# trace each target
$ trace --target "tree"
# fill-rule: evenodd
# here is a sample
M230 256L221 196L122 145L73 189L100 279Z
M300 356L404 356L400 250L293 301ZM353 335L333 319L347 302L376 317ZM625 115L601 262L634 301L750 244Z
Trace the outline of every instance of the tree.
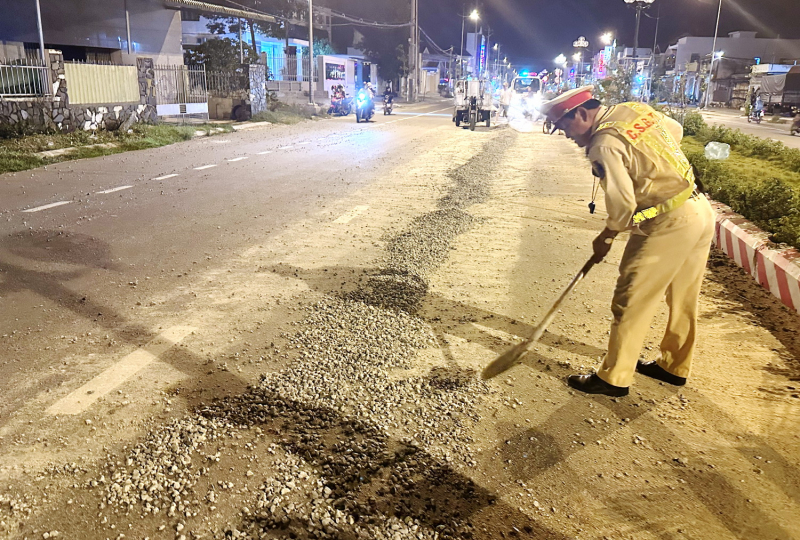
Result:
M184 53L185 63L188 65L204 65L207 71L235 71L240 68L241 64L240 57L240 51L238 42L228 38L211 39L199 45L187 48ZM246 54L245 59L246 62L254 61L256 57L253 56L249 48L244 50Z
M408 74L408 40L410 33L410 27L376 27L360 25L354 25L363 38L356 45L373 62L377 64L382 77L387 80L395 80ZM384 23L401 24L409 22L411 17L411 4L409 0L379 1L364 2L363 0L319 0L319 4L366 20Z

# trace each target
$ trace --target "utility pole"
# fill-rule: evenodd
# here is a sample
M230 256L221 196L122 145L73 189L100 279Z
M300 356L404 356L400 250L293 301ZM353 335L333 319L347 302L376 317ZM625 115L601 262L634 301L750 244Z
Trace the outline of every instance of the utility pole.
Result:
M37 25L39 40L40 52L41 60L45 66L46 65L45 52L42 24L41 15L40 1L36 0L35 4L36 6L37 21Z
M709 67L709 71L707 79L705 97L705 107L709 107L710 101L711 81L713 65L716 54L716 46L721 10L722 0L719 0L714 36L712 44L711 58Z
M240 60L240 64L244 64L243 42L242 31L242 22L241 18L238 18L238 34L239 44Z
M409 42L409 73L407 79L407 101L414 102L419 84L419 35L418 6L418 0L411 0L411 34Z
M131 31L130 22L130 16L128 8L128 0L124 0L124 6L126 25L127 49L127 53L132 55ZM37 0L37 5L39 1Z
M313 0L309 0L309 83L308 87L309 97L309 104L314 104L313 86L314 82L314 47L313 24Z

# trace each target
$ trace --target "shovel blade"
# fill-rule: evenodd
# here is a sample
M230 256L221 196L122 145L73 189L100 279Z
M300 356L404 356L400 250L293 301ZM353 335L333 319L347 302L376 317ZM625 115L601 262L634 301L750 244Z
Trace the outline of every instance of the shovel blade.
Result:
M506 371L516 364L528 352L531 341L527 340L518 344L499 356L482 370L482 380L488 380Z

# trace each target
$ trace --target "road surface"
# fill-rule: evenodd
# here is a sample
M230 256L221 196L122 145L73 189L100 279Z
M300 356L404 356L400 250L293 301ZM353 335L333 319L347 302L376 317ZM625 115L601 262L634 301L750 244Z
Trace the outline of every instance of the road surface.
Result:
M710 109L701 113L708 124L713 125L717 124L736 129L748 134L780 141L790 148L800 148L800 136L792 136L789 131L790 123L776 123L770 122L768 116L761 124L749 123L746 117L739 111L727 109Z
M723 257L713 255L702 297L698 360L688 386L675 389L638 376L628 398L585 397L567 389L565 376L596 366L604 351L610 316L609 305L621 245L581 283L539 345L515 369L485 384L476 377L482 367L528 332L590 254L590 242L603 225L603 210L588 214L593 179L580 151L562 137L479 126L475 132L453 127L446 102L404 107L367 125L345 118L244 131L151 150L65 163L0 178L0 538L296 538L797 539L800 520L800 320ZM666 315L659 312L643 354L652 359Z

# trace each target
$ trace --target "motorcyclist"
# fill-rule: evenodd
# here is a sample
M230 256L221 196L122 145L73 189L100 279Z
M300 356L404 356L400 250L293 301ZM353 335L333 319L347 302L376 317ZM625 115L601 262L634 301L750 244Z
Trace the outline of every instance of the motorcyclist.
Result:
M763 112L763 101L761 97L760 93L756 95L755 101L753 105L753 115L756 119L761 116Z
M393 99L398 96L397 95L396 93L392 91L391 86L390 84L387 84L384 91L383 95L385 102L386 100L389 104L393 103Z
M335 85L332 85L330 91L331 104L328 113L329 115L334 113L334 112L338 111L341 105L341 97L339 94Z
M796 133L800 133L800 112L799 110L796 114L790 127L790 134L793 135Z

